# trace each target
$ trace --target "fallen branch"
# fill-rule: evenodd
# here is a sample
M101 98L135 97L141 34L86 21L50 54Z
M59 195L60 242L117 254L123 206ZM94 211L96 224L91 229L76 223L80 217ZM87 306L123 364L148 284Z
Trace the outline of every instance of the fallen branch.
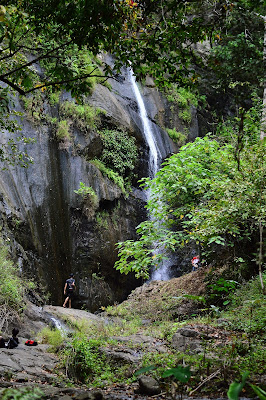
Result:
M151 398L155 398L160 396L163 395L167 394L167 392L161 392L161 393L150 396Z
M220 373L220 369L218 370L217 371L213 373L209 376L203 381L201 383L198 387L189 393L189 397L190 396L195 392L202 386L207 382L214 378L216 376Z

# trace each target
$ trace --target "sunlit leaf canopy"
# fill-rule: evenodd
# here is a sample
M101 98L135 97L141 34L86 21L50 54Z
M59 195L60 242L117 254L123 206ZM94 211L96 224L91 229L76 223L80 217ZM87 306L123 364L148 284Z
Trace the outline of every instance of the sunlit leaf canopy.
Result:
M0 12L0 27L2 48L0 62L0 79L22 94L38 87L32 83L31 70L36 61L46 65L45 85L62 85L77 92L82 90L76 82L99 74L98 70L82 68L82 62L74 72L71 68L73 53L86 49L95 56L103 52L110 52L115 58L115 67L118 71L122 66L131 64L135 72L140 78L151 74L159 86L167 86L171 82L195 86L212 71L211 79L217 86L235 93L240 99L243 92L254 90L254 86L260 87L263 77L262 59L264 23L260 16L266 14L264 2L242 0L235 2L167 0L145 0L57 1L27 0L23 1L3 2ZM201 43L208 44L210 53L203 53L198 49ZM112 70L106 65L105 73L110 74ZM230 79L227 78L230 67ZM83 89L86 93L86 84Z

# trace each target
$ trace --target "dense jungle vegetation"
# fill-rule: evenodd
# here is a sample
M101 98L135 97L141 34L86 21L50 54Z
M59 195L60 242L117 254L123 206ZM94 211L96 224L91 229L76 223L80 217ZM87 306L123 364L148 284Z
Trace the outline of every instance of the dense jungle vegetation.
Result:
M152 192L147 208L151 218L137 226L138 240L118 243L119 257L115 267L123 273L134 272L137 277L148 278L150 269L158 265L167 252L190 246L200 250L202 259L212 267L206 276L206 290L203 296L195 295L191 300L201 304L200 311L180 322L172 313L152 321L148 328L143 328L140 312L124 305L106 308L106 314L121 317L124 335L140 332L170 341L176 329L187 324L200 324L217 328L219 317L235 339L220 346L205 345L203 354L199 355L172 351L163 355L146 354L141 366L143 373L149 373L162 380L169 391L171 377L175 384L175 391L190 393L216 371L220 371L218 381L223 394L231 383L230 399L236 399L244 387L248 395L266 399L265 388L262 381L265 376L265 277L263 273L265 252L264 231L266 217L265 114L265 36L266 6L263 0L216 1L150 0L130 1L117 0L65 1L16 0L2 2L0 6L0 128L10 131L10 141L0 145L0 160L26 167L31 160L27 154L19 151L19 141L27 143L29 139L13 135L20 129L15 116L24 117L12 109L12 99L18 95L24 102L26 113L35 121L42 121L43 97L55 105L62 90L70 91L76 103L65 103L60 110L60 119L49 120L59 141L70 137L68 120L73 117L81 130L88 126L98 127L100 111L89 106L85 100L97 83L105 84L108 77L116 78L122 65L131 65L139 80L144 80L149 74L169 102L178 103L183 121L189 125L191 105L196 107L199 116L207 122L195 142L186 143L186 135L167 127L169 134L179 145L179 152L168 158L154 179L144 179L141 184ZM94 330L90 327L77 326L75 336L67 339L58 332L43 331L42 335L57 351L66 339L69 343L61 354L63 365L74 365L73 379L100 387L115 382L135 381L137 376L125 369L109 365L98 350L104 342L112 343L110 329ZM104 149L101 159L94 160L95 165L126 192L130 188L137 151L134 140L121 131L102 130ZM25 281L9 256L7 243L1 243L0 265L0 303L1 329L22 310L23 299L35 285ZM92 209L98 201L93 189L80 185L79 194L90 197ZM114 56L115 65L113 70L98 57L108 51ZM207 387L205 394L214 393L217 381ZM121 333L121 325L113 325L114 333ZM155 304L165 314L162 301ZM154 253L155 245L166 253ZM175 301L175 296L169 296L168 301ZM145 317L152 318L153 311Z

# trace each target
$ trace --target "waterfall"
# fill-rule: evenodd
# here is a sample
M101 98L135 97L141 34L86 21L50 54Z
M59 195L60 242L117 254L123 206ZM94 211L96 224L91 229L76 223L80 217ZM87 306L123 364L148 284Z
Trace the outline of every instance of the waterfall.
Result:
M162 156L159 149L157 145L150 121L147 114L144 102L137 84L136 79L131 68L129 72L130 81L136 98L139 109L139 114L142 122L143 132L144 136L149 147L149 175L152 180L154 178L158 170L162 160ZM165 259L161 264L158 269L154 270L151 275L151 280L166 280L170 279L168 269L170 261ZM149 199L150 193L148 192L147 200Z
M149 147L149 176L153 179L158 169L160 164L162 160L162 157L154 137L151 126L141 94L136 82L136 79L133 73L132 69L130 69L129 72L130 79L132 86L137 102L139 109L139 114L142 122L143 128L143 133L145 137L147 143Z

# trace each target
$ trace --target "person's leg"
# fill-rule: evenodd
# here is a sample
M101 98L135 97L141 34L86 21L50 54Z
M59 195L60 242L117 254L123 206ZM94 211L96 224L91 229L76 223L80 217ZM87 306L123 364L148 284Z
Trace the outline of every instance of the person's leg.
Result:
M69 308L71 308L71 295L69 298Z
M63 307L66 307L66 305L69 299L69 297L67 296L63 304Z

